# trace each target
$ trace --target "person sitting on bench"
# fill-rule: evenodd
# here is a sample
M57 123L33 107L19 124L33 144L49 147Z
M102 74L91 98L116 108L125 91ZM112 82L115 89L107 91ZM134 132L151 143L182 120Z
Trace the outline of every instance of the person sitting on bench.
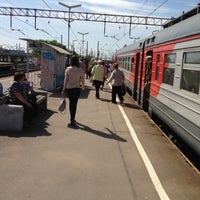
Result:
M16 105L22 105L24 108L24 121L30 123L31 123L33 115L33 109L32 105L24 96L22 83L23 81L23 74L16 72L14 75L14 81L11 86L9 92L10 99L10 103Z

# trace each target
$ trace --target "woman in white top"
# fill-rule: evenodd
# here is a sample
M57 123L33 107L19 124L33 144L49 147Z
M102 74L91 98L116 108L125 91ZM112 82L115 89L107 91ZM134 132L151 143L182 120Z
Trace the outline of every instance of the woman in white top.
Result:
M122 88L124 83L125 77L123 71L119 70L118 67L118 63L114 63L113 67L114 69L111 74L108 80L107 84L111 82L112 81L113 81L112 86L112 103L116 104L116 96L117 94L120 100L120 103L123 103L124 99L122 93Z
M65 77L63 86L62 95L63 95L66 90L67 95L69 99L69 104L70 118L70 122L68 125L69 127L73 127L75 124L75 118L77 107L78 100L80 96L81 91L80 84L83 90L85 88L84 71L80 68L79 67L79 60L77 56L72 56L71 61L71 65L65 69Z

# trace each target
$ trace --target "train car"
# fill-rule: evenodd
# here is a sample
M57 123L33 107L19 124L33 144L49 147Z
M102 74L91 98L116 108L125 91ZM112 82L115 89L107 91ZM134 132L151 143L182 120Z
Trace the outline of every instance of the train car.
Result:
M0 60L0 71L1 75L3 73L11 72L9 71L14 70L15 66L16 65L12 62L1 62Z
M127 46L117 51L117 60L120 68L124 71L126 79L126 84L132 96L144 110L148 112L150 116L156 116L172 129L173 129L176 135L186 143L200 156L200 22L200 9L199 6L164 25L164 29L144 39Z

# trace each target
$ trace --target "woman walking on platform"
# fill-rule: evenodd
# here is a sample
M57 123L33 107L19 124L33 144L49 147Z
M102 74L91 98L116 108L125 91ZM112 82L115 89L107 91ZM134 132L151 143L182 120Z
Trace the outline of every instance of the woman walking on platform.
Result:
M116 96L117 94L120 100L120 103L123 103L124 99L122 93L122 88L124 83L125 77L123 71L119 70L118 68L118 64L116 63L114 63L113 67L114 69L111 74L111 75L108 80L107 83L107 84L110 83L113 79L112 88L112 103L116 104Z
M103 83L104 77L104 69L102 63L103 65L103 61L102 60L98 60L98 64L93 67L92 70L91 75L92 73L93 84L95 87L96 91L96 95L95 95L98 100L100 97L99 91L100 87Z
M67 95L69 99L69 104L70 118L70 122L68 125L69 127L73 127L75 124L75 118L77 107L78 100L80 96L81 91L80 84L83 90L85 88L84 71L80 68L79 67L79 60L77 56L72 56L71 60L71 64L70 66L66 68L65 75L65 76L62 93L63 96L66 90Z

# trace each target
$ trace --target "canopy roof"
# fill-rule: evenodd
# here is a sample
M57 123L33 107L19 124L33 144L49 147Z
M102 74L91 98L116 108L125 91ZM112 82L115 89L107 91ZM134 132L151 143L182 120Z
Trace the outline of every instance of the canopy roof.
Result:
M21 38L19 39L24 40L28 42L29 43L29 47L42 47L42 45L48 46L49 47L53 49L59 53L65 55L71 55L71 53L57 46L52 45L44 42L38 41L40 40L36 40L25 38Z

